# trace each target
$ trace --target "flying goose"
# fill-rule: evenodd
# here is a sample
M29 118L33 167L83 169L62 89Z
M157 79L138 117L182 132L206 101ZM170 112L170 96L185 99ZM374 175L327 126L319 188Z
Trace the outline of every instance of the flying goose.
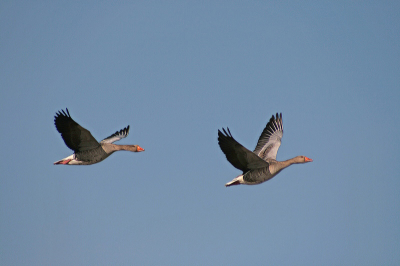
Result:
M312 162L313 160L304 156L298 156L285 161L277 161L276 158L277 152L281 144L281 140L283 133L282 114L278 115L278 112L274 118L274 114L267 124L260 137L254 152L252 152L240 144L233 137L228 127L226 131L223 127L223 133L218 129L218 142L221 149L230 163L236 168L244 172L225 185L226 186L238 185L240 184L253 185L262 183L272 178L285 168L293 164Z
M114 133L110 136L99 142L93 137L89 131L81 126L72 119L69 113L68 108L66 111L62 110L56 113L54 121L57 130L61 135L67 147L74 151L74 154L56 162L53 164L76 165L89 165L97 163L105 159L113 153L113 152L123 150L135 152L140 152L145 150L138 145L117 145L112 143L126 137L129 133L129 125L123 129Z

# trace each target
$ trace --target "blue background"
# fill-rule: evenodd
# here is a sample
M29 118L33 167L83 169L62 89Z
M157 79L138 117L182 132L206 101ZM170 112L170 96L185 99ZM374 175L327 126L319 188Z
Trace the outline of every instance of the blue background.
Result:
M400 265L400 168L399 163L400 135L400 3L395 1L82 1L1 1L0 6L0 122L1 141L0 166L0 265ZM277 159L285 160L301 154L312 158L315 162L288 167L272 180L257 186L236 186L225 189L224 184L240 174L225 158L217 143L217 130L228 126L236 139L252 151L271 114L283 112L284 135ZM53 123L55 113L67 106L72 117L100 140L130 124L131 132L120 144L139 144L147 151L140 153L118 152L101 163L90 166L54 166L53 162L72 154L62 140Z

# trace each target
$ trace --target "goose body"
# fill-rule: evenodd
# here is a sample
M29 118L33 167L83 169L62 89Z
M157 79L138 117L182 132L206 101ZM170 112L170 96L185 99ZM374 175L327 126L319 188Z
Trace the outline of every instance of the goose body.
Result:
M69 113L68 108L66 111L62 110L57 113L54 120L57 131L60 133L67 147L74 151L74 154L56 162L53 164L78 165L89 165L97 163L105 159L116 151L125 150L135 152L145 151L138 145L117 145L112 143L126 137L129 133L129 125L123 129L114 133L110 136L99 142L93 137L89 131L81 126L72 119Z
M281 140L283 133L282 114L278 115L277 112L276 117L272 116L262 133L255 149L253 153L234 139L228 128L222 132L218 129L218 141L221 149L230 163L236 168L244 172L225 185L225 186L240 185L238 184L254 185L262 183L272 178L285 168L293 164L310 162L313 160L304 156L298 156L285 161L276 161L276 154L281 144Z

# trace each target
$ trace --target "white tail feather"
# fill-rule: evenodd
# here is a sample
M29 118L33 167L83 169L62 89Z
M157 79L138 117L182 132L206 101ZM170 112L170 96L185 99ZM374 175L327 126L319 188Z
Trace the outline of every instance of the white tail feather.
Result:
M234 185L244 184L243 175L239 175L239 176L235 178L231 181L225 184L226 187Z

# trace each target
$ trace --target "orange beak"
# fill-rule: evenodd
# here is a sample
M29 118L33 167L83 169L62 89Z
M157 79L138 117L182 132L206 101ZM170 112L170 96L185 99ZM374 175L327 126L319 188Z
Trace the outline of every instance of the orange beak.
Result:
M145 150L139 146L137 146L137 150L138 152L143 151Z
M305 157L305 162L312 162L313 160L311 158Z

